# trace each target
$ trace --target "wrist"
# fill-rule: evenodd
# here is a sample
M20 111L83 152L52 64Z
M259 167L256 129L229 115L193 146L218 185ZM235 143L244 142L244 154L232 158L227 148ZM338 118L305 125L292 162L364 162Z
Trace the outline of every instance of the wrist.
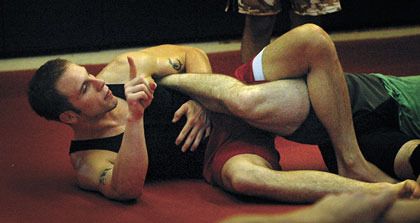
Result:
M143 118L143 113L139 115L128 114L126 120L128 122L138 122L142 120Z

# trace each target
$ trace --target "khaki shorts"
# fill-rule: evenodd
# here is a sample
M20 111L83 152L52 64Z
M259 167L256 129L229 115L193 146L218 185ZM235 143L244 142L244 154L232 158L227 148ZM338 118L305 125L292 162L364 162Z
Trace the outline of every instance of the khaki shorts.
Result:
M239 13L243 14L259 16L275 15L279 13L282 9L280 0L227 0L226 11L230 9L235 10L237 9ZM314 16L323 15L339 11L341 10L340 0L290 0L291 5L294 12L299 15L307 15Z

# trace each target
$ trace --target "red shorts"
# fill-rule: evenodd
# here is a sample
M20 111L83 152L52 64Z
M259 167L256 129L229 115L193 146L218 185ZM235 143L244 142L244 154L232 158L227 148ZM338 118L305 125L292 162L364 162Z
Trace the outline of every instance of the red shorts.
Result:
M256 82L254 78L252 65L253 61L254 60L250 60L249 62L242 65L235 69L235 70L232 76L239 80L240 80L246 83L252 83Z
M243 154L254 154L263 158L271 164L272 168L280 170L279 160L280 160L279 154L275 147L275 136L267 132L257 129L238 119L227 115L212 113L211 119L212 121L212 132L209 138L205 156L204 164L203 175L207 182L222 186L221 172L224 164L231 158L236 155Z

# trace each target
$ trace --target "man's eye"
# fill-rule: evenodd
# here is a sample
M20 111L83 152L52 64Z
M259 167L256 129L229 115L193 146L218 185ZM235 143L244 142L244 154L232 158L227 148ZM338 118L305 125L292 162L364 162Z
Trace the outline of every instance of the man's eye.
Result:
M82 92L83 94L87 92L88 87L87 84L84 84L82 88Z

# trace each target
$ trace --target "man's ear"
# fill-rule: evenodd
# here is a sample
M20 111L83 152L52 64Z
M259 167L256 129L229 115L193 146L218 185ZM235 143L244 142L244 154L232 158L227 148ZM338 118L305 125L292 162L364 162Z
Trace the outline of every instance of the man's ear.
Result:
M60 121L67 124L72 124L76 123L79 119L79 115L76 112L72 111L68 110L70 111L66 111L60 114L59 117Z

